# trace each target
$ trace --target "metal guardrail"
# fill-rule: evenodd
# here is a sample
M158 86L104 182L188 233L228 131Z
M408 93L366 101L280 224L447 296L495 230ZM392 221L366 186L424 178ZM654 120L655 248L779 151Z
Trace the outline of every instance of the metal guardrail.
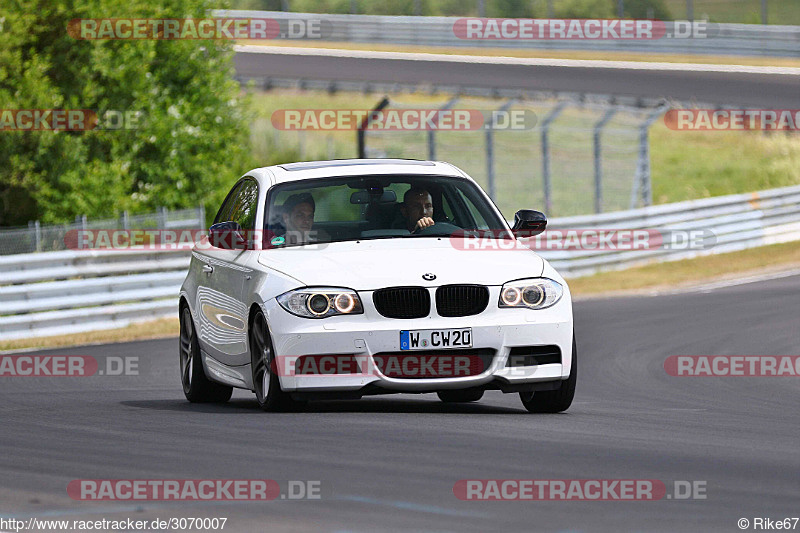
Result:
M109 219L90 219L85 216L77 217L74 223L54 225L42 225L38 221L32 222L26 227L0 227L0 255L67 250L66 236L73 230L120 229L130 230L141 229L174 229L203 227L205 223L205 208L201 206L193 209L172 210L162 207L153 213L134 215L123 212L119 218Z
M151 320L177 315L177 295L189 264L190 251L76 251L64 251L0 256L0 340L64 334L121 327L133 322Z
M215 17L268 18L277 20L283 29L292 21L300 21L307 26L309 21L326 21L321 27L322 40L334 42L455 47L534 49L547 50L577 50L727 55L800 57L800 26L789 26L742 24L709 24L705 37L679 39L667 38L648 40L481 40L459 38L452 29L459 17L431 17L352 15L237 10L214 10ZM675 21L665 21L667 35L675 35ZM313 34L308 40L321 40L319 36Z
M549 229L645 229L668 233L672 231L707 230L714 234L707 246L695 248L690 246L673 248L660 247L644 250L582 250L574 251L540 250L540 254L565 276L574 277L589 275L602 271L619 270L656 262L670 261L735 251L766 245L800 240L800 185L759 192L717 197L596 215L586 215L553 219Z
M0 340L63 334L125 326L133 322L176 316L179 288L188 266L190 255L189 251L63 251L0 256ZM710 230L716 237L715 246L700 250L691 249L540 251L565 277L576 277L601 271L622 269L654 262L677 260L695 256L727 252L770 244L800 240L800 185L760 192L719 197L603 214L551 219L551 229L603 229Z

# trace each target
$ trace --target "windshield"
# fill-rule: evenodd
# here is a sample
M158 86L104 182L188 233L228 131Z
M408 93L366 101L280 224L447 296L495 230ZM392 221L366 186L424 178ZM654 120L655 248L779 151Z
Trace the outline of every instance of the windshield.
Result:
M266 232L269 237L268 243L271 247L314 243L394 238L437 237L449 237L477 230L505 233L507 227L477 187L468 180L456 177L391 175L316 179L283 184L272 188L267 198Z

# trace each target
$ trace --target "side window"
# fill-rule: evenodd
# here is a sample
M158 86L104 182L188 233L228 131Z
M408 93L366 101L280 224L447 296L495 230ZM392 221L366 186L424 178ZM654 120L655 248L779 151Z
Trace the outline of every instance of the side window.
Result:
M458 224L462 227L472 229L477 229L481 230L490 229L486 220L470 198L469 198L460 187L458 190L457 188L458 201L464 205L469 212L465 213L471 220L464 224Z
M449 204L446 193L442 193L442 209L444 213L448 220L454 221L454 216L453 211Z
M243 183L239 182L232 189L229 193L218 212L214 220L214 224L228 221L230 220L229 216L231 212L238 195L238 191Z
M237 194L237 198L230 216L230 220L238 222L241 228L245 230L251 230L255 229L255 219L257 210L258 190L258 184L254 181L249 179L243 182Z

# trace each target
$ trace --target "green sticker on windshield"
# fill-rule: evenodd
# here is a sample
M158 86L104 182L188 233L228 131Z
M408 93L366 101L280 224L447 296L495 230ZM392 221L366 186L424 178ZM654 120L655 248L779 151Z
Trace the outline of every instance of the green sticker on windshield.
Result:
M285 239L283 236L279 236L271 239L271 241L270 241L272 245L281 245L285 243Z

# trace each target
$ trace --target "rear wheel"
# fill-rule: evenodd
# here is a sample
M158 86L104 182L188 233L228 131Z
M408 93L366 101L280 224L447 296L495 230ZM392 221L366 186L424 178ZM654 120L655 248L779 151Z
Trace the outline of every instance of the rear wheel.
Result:
M258 311L252 321L250 331L251 363L254 391L259 406L265 411L278 411L295 409L303 406L304 402L293 401L288 393L282 391L277 370L278 366L275 362L273 347L263 312Z
M216 383L209 380L206 375L202 363L198 338L188 306L184 305L181 310L179 343L180 353L180 359L181 379L185 396L190 402L196 403L219 402L227 402L232 394L232 387Z
M446 403L461 403L472 402L480 400L484 394L484 390L448 390L438 392L437 394L440 400Z
M555 413L567 410L570 406L573 400L576 386L577 376L577 354L576 343L573 337L571 365L571 370L569 378L562 381L559 389L550 391L544 391L524 393L520 393L520 397L523 404L529 412L540 413Z

